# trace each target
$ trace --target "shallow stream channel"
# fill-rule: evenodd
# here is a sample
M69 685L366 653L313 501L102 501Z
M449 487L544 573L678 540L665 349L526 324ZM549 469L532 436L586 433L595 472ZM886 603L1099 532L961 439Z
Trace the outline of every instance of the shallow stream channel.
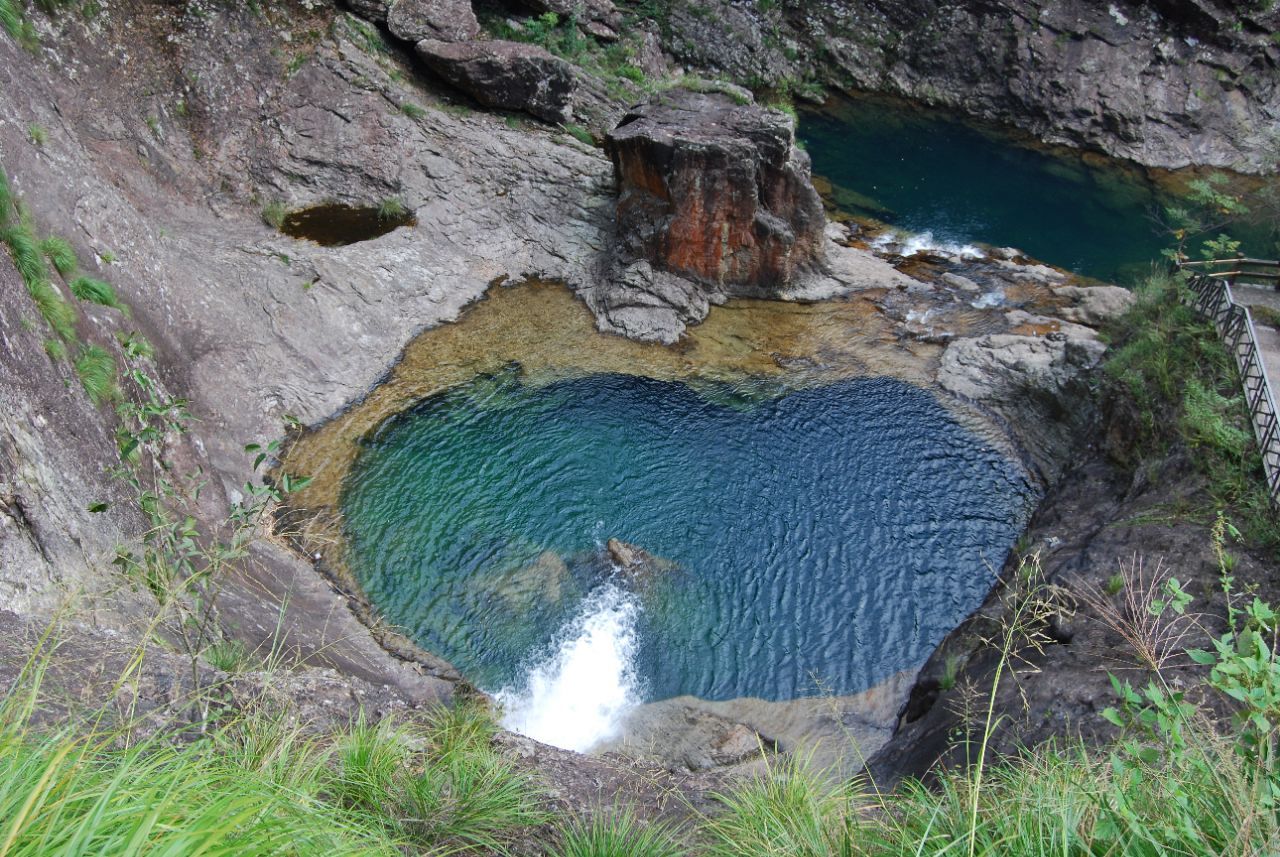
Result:
M931 387L943 343L903 337L872 292L809 304L733 299L671 348L599 334L587 309L564 286L533 282L493 288L459 320L421 334L386 381L352 409L294 444L289 466L316 475L306 505L327 511L340 538L340 564L381 615L502 703L506 726L553 745L584 751L610 745L636 706L681 697L788 705L790 700L850 698L912 673L946 635L982 602L1034 509L1040 490L1014 449L981 413ZM802 116L801 131L830 202L852 215L872 217L901 231L896 241L942 244L982 257L990 246L1018 245L1039 259L1091 277L1118 279L1147 267L1159 248L1147 216L1155 186L1131 170L1053 155L938 116L851 102ZM1027 286L1017 306L1041 312L1052 291Z

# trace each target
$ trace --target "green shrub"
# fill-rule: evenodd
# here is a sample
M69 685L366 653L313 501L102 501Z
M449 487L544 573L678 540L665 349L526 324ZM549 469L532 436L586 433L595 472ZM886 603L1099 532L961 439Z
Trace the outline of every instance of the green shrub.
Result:
M77 258L74 250L66 240L52 235L40 242L39 247L41 252L61 275L65 277L73 273L77 266Z
M96 345L88 345L81 349L74 362L75 369L91 401L96 404L116 398L119 393L117 385L117 368L114 360L108 352Z

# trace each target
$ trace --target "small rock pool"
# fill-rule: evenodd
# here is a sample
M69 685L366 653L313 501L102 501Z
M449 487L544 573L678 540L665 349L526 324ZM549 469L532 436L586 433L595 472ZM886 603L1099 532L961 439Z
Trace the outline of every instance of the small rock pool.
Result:
M770 700L857 692L924 660L944 635L981 603L1030 513L1033 492L1021 469L957 423L931 394L894 379L851 380L792 391L776 382L687 383L620 374L595 374L531 387L515 367L452 389L388 420L364 439L341 496L353 566L369 598L391 620L507 704L510 725L551 743L587 750L629 705L686 694L712 699L759 697ZM608 539L619 539L653 555L652 567L639 577L618 574L605 549Z

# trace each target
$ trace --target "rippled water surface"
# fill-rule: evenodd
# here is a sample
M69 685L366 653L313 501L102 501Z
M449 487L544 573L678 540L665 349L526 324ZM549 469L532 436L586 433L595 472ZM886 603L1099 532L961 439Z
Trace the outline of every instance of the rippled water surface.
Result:
M383 613L488 691L515 685L541 672L567 626L587 640L603 615L619 628L612 645L629 661L619 681L649 701L686 693L714 699L751 695L777 700L824 690L853 693L921 660L984 596L1029 513L1030 489L1017 469L957 423L926 392L894 380L849 381L790 393L761 386L688 385L624 375L594 375L532 388L513 371L467 384L389 420L364 442L342 498L355 572ZM669 562L641 581L614 579L602 547L610 537L630 542ZM611 586L630 590L585 618L582 608Z

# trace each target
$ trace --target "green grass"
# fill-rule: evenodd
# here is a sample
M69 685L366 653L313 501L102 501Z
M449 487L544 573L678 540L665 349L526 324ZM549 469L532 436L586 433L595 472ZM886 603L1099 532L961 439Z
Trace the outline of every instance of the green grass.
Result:
M96 404L115 399L119 394L117 383L117 368L113 357L104 349L96 345L87 345L80 350L74 362L74 366L83 386L91 401Z
M779 762L765 774L728 793L715 796L723 808L703 822L707 857L736 857L747 854L760 856L819 857L851 853L851 828L861 804L858 785L846 782L831 782L802 762Z
M61 339L55 338L49 338L44 341L44 347L47 354L53 361L58 362L65 360L68 356L68 351L66 345Z
M48 135L47 130L37 123L30 123L27 127L28 137L33 144L39 147L43 147L48 142Z
M56 335L65 342L73 344L76 340L76 328L77 314L75 308L63 298L48 280L41 280L34 283L28 283L28 291L39 312Z
M562 126L565 131L573 137L586 145L594 147L597 143L590 131L584 127L578 124L571 123Z
M380 202L377 209L378 219L385 220L392 220L402 218L406 215L408 209L405 204L401 199L394 197L388 197Z
M400 112L411 120L419 120L426 116L427 112L425 109L418 105L408 101L404 101L400 106Z
M247 670L251 663L250 654L244 644L237 640L223 639L208 646L203 653L204 659L215 668L230 673L238 673Z
M283 203L277 201L273 201L264 206L261 212L261 216L264 223L276 229L280 229L287 211Z
M550 857L682 857L688 852L678 841L669 827L659 824L642 825L630 810L602 809L586 821L574 821L562 829L560 845L550 850Z
M7 175L4 171L0 169L0 228L7 228L16 212L15 199ZM1 5L7 0L0 0Z
M118 297L113 287L105 281L85 275L73 279L69 285L72 292L78 299L119 310L125 314L129 314L128 308Z
M39 244L40 251L60 275L67 277L75 271L77 266L77 258L74 250L65 239L55 236L51 236L42 240Z
M39 243L28 226L24 223L20 222L6 227L0 235L0 239L7 245L14 263L21 277L30 289L33 283L48 279L48 272Z

